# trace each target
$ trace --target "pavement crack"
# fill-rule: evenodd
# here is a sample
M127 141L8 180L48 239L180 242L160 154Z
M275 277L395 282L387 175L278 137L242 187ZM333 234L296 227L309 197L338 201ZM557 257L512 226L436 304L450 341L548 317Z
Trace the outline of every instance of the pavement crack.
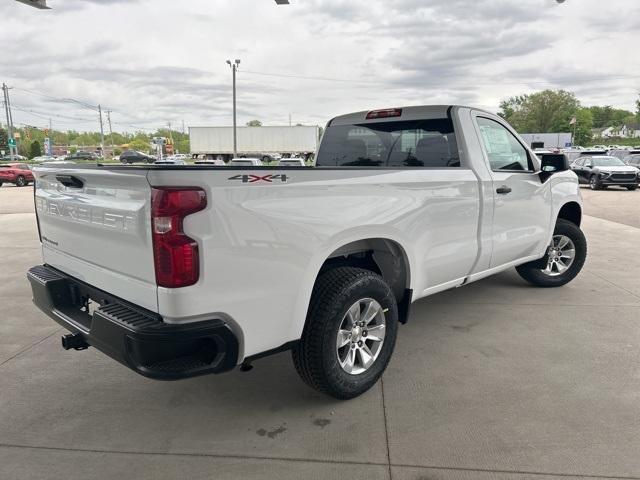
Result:
M59 328L54 331L43 338L34 342L20 350L16 353L10 357L0 363L0 367L1 367L12 360L27 352L45 341L49 338L63 330L62 328Z
M380 379L381 390L382 404L384 422L385 436L385 441L387 457L388 471L389 475L389 479L392 480L392 472L390 454L389 436L388 429L386 409L384 390L384 384L382 376Z

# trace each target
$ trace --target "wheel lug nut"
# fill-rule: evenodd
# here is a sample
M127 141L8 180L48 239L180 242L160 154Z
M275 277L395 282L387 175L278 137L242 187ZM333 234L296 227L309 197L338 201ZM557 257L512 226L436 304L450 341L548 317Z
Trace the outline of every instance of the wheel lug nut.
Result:
M363 331L362 336L365 337L367 336L367 331L365 331L367 330Z
M359 340L358 345L360 348L363 344L363 342L361 341L360 342Z

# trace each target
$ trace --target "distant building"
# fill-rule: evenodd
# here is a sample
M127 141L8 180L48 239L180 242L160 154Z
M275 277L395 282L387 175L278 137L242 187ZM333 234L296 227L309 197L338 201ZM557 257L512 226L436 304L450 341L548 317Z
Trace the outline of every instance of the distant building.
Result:
M593 136L600 138L640 138L640 123L630 123L619 126L610 126L600 130Z
M520 137L528 143L533 148L563 148L572 146L572 133L521 133Z

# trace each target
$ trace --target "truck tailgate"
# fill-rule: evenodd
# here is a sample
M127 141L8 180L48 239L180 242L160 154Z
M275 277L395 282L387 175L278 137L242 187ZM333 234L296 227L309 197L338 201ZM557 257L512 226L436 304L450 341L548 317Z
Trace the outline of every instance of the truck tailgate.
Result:
M61 168L39 167L34 169L36 179L35 200L41 237L44 263L98 288L148 309L157 312L157 290L154 267L150 212L151 190L144 170L114 171L91 168Z

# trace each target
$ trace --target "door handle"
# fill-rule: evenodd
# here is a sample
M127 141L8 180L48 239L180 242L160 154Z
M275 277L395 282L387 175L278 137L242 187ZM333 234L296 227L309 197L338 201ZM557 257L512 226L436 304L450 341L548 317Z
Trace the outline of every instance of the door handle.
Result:
M507 194L511 192L512 190L511 188L505 185L502 186L496 189L496 193L501 194Z

